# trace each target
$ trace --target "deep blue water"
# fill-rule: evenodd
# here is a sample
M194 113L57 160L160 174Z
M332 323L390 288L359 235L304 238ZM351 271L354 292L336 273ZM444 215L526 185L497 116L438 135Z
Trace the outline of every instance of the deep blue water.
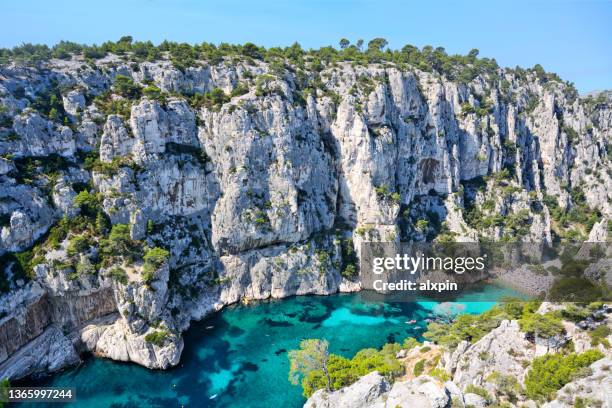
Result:
M77 401L70 407L178 407L182 406L209 407L298 407L304 403L300 388L289 383L287 350L296 349L303 338L320 338L329 340L331 352L351 357L360 349L368 347L379 347L388 342L400 342L407 337L420 338L434 302L402 303L373 302L360 294L339 294L325 297L309 296L262 302L247 306L241 305L231 306L203 321L195 324L185 333L185 348L178 367L165 371L152 371L133 364L119 363L104 359L89 358L81 366L30 384L41 386L76 387ZM517 293L495 286L488 286L484 289L464 295L456 301L465 303L467 313L480 313L490 308L495 303L478 301ZM418 320L416 324L407 324L412 319Z

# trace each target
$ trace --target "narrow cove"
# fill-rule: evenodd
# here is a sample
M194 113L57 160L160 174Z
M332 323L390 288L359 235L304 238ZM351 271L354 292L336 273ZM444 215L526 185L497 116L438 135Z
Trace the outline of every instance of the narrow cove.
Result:
M350 358L360 349L379 346L391 342L400 342L408 336L421 340L435 302L372 302L359 293L326 296L306 296L260 302L249 305L233 305L192 326L185 334L185 348L178 366L166 371L154 371L132 364L114 362L106 359L89 358L80 366L43 379L27 381L27 385L66 387L76 387L77 402L70 405L76 407L174 407L179 406L216 407L300 407L304 402L300 387L291 385L287 378L289 367L287 351L298 347L302 338L321 338L330 341L330 351ZM488 285L461 296L457 301L465 303L466 313L482 313L494 305L490 300L518 294L510 289Z

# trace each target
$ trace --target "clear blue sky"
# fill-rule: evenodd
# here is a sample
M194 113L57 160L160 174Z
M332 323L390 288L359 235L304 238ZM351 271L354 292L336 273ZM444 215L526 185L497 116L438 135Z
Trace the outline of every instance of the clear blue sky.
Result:
M0 47L10 47L26 42L53 44L62 39L85 43L97 43L131 34L136 40L150 40L157 43L165 39L193 43L203 41L241 43L249 41L265 46L288 45L297 41L307 48L336 44L342 36L352 40L383 37L388 39L391 47L399 48L405 44L443 46L450 53L466 53L472 48L479 48L481 56L495 57L500 65L530 67L537 63L571 81L583 92L599 89L612 89L612 0L458 0L454 1L332 0L265 0L220 0L216 1L192 0L0 0Z

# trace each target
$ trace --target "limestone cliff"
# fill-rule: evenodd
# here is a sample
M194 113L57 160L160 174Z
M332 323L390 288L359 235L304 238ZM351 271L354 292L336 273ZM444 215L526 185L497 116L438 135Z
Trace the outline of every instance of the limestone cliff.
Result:
M111 54L89 61L80 56L50 60L35 68L11 63L0 66L0 249L2 273L0 308L0 376L20 377L40 370L52 370L74 360L74 350L88 350L107 357L162 369L177 363L182 349L181 333L190 322L233 302L306 294L326 294L360 288L353 282L355 251L362 240L505 239L546 242L559 238L594 237L606 239L611 212L612 178L610 136L612 101L605 96L580 100L571 86L537 70L493 69L463 81L408 65L385 62L360 64L344 61L320 65L311 59L299 66L286 59L281 63L236 56L178 66L166 54L152 61ZM55 362L34 361L15 367L15 353L26 353L35 341L63 348ZM155 259L152 248L169 251L164 259ZM119 226L127 226L129 237L124 236Z

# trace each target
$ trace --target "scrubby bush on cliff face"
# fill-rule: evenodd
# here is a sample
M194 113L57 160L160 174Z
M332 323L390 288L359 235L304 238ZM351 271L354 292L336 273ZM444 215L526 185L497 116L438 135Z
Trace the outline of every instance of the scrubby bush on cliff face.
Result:
M494 372L486 378L486 381L495 385L496 389L496 393L498 397L503 396L507 398L510 401L514 403L517 399L523 392L522 387L517 378L511 375L506 375L498 372Z
M589 332L591 339L591 345L596 346L600 344L607 348L610 348L610 344L607 338L612 332L612 330L606 324L602 324L593 330Z
M416 376L420 376L424 371L425 365L426 360L422 359L417 362L413 368L413 374L416 378Z
M466 394L469 393L478 395L484 399L489 403L493 401L492 397L486 389L482 387L473 385L474 384L470 384L466 387L465 392Z
M89 246L89 241L87 237L83 235L78 235L71 238L68 244L67 248L67 252L69 256L74 256L85 251Z
M100 208L100 199L96 194L88 192L87 190L83 190L74 198L73 202L73 206L80 209L82 214L89 216L95 217Z
M169 252L163 248L155 247L154 248L147 250L143 258L144 259L144 263L142 271L142 277L145 284L148 284L155 279L155 273L158 268L167 260L169 256Z
M594 362L605 356L598 350L590 350L580 354L572 353L566 356L559 354L545 355L534 360L525 380L525 388L526 394L529 398L540 401L554 399L555 392L574 379L585 374L583 370L589 366Z
M599 221L602 217L601 213L597 210L591 209L587 203L584 191L579 187L575 187L570 191L571 199L571 206L564 208L560 207L556 198L549 196L545 196L545 202L551 210L551 216L555 222L552 226L561 239L572 242L584 240L585 236L592 228L595 223Z
M215 88L211 91L203 94L197 93L192 95L189 100L190 107L197 109L197 108L206 107L210 109L219 110L222 105L230 101L231 97L225 93L221 88Z
M148 85L150 86L145 87L142 91L143 96L152 100L155 100L163 104L165 103L165 96L158 87L157 87L153 85Z
M169 252L163 248L155 247L150 249L145 253L144 258L145 263L150 265L154 268L158 268L167 260L169 256Z
M100 241L101 255L109 262L110 262L117 257L123 257L132 262L138 256L140 249L136 242L133 241L130 236L129 226L125 224L117 224L112 226L111 230L107 238Z
M138 85L130 78L126 76L122 75L117 75L114 82L113 86L113 90L118 94L128 99L138 99L142 94L142 88Z
M159 347L162 347L165 343L166 339L170 336L169 335L168 331L164 330L160 330L158 331L154 331L150 333L148 333L145 337L145 341L146 341Z
M115 280L123 284L127 284L128 282L128 278L127 274L124 269L121 268L116 266L109 270L109 276Z

